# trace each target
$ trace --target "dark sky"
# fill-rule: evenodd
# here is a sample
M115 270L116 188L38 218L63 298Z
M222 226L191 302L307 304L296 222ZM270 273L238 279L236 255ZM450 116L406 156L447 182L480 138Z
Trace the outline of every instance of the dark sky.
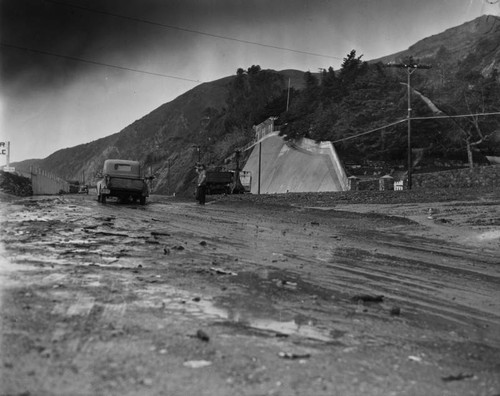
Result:
M500 15L500 4L492 0L177 0L0 0L0 80L1 88L0 141L11 140L11 161L45 157L59 149L87 142L118 132L130 123L199 84L234 74L239 67L246 68L254 64L277 70L292 69L316 71L329 66L338 67L343 57L354 48L366 60L384 56L407 48L419 40L485 14Z

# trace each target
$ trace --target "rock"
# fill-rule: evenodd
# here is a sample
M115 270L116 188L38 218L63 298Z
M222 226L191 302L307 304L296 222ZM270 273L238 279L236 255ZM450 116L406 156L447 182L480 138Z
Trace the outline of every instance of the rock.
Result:
M196 335L197 338L205 342L209 342L210 338L203 330L197 330Z
M401 309L398 307L392 307L390 311L390 315L395 316L399 316L401 312Z
M471 374L460 373L457 375L451 375L444 377L441 378L443 382L458 381L475 377L473 376L475 375Z
M374 302L378 303L383 302L384 296L382 295L372 295L362 294L360 295L356 295L352 297L352 301L357 302Z
M215 267L211 267L210 270L215 273L217 274L224 275L230 275L234 276L238 275L234 272L230 271Z
M310 358L311 355L308 353L301 353L284 352L280 352L279 351L278 356L285 359L301 359Z

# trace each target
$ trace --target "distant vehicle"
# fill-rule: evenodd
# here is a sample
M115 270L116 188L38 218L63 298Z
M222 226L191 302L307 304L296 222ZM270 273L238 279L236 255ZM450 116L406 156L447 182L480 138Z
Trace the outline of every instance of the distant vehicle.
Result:
M88 186L87 185L83 185L79 187L78 193L81 194L88 194L89 192Z
M231 194L231 184L233 184L234 176L233 172L227 171L206 171L206 195L217 194Z
M102 175L102 179L97 182L97 200L104 204L108 197L116 197L123 201L131 200L136 202L138 199L141 205L145 205L146 199L149 195L149 188L144 178L141 174L141 168L138 161L112 159L104 162Z
M224 171L208 170L206 173L206 184L207 188L206 195L217 194L236 194L250 191L251 176L250 172L246 172L240 171L240 183L237 183L235 171Z

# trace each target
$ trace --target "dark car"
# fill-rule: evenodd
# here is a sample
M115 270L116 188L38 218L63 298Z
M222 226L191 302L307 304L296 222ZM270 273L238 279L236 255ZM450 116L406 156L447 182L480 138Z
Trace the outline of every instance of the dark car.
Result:
M135 201L139 200L141 205L146 204L146 199L149 195L149 188L144 178L141 173L140 163L137 161L112 159L114 160L105 160L103 168L102 179L97 182L97 191L98 201L105 204L108 197L116 197L123 201L130 200Z

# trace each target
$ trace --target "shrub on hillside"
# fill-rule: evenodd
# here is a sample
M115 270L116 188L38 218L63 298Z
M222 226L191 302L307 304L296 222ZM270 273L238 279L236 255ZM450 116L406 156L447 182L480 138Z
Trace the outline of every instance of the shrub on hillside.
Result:
M33 195L32 187L30 179L16 174L0 171L0 191L18 196L29 196Z

